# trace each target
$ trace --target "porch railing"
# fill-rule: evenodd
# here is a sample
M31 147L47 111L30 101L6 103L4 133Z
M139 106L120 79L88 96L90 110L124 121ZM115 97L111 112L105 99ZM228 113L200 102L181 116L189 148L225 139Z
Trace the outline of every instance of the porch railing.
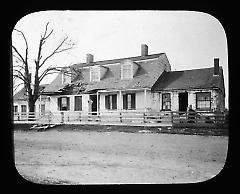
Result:
M161 125L170 126L208 126L216 126L223 125L228 123L228 116L226 113L218 112L188 112L172 111L156 112L154 113L142 111L126 111L122 110L120 111L109 111L93 112L73 111L51 112L39 113L35 112L19 113L14 113L14 122L19 123L29 123L52 124L109 124L117 124L140 125L150 125L163 126Z

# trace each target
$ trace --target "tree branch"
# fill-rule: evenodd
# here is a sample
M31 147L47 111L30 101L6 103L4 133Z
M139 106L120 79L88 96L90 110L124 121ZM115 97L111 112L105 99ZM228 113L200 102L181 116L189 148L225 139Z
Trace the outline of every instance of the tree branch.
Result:
M46 69L45 69L39 77L39 80L41 83L42 79L47 75L45 74L50 74L49 71L53 71L51 72L56 71L53 73L56 73L60 71L60 70L55 67L50 67Z
M64 43L65 43L68 38L69 37L65 37L53 52L43 60L43 62L39 65L39 69L42 65L43 66L44 63L51 57L55 54L68 50L72 49L74 47L72 46L67 47L69 48L60 49Z
M19 73L17 74L23 78L23 81L24 79L27 83L27 79L26 78L20 70L14 69L13 72Z
M26 82L26 80L20 76L15 74L12 76L22 80L25 84Z
M25 65L26 63L24 59L20 53L18 51L14 45L12 45L12 47L14 50L18 55L21 59L21 60Z
M25 83L20 83L14 86L13 87L13 91L15 92L18 88L18 87L23 84Z
M19 30L15 29L14 30L22 34L23 37L26 45L27 50L28 48L28 44L25 36L23 32Z

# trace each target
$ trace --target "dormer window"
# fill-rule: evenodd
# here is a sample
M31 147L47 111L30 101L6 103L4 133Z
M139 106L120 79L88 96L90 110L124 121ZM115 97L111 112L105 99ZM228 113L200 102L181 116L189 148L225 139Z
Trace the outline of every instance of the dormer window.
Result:
M66 72L63 71L62 74L62 84L66 84L71 83L71 75L70 75Z
M100 67L98 66L94 66L90 67L90 81L92 82L96 81L100 81Z
M132 79L136 73L138 69L138 65L130 60L125 60L121 65L121 79Z
M103 79L104 76L107 71L108 68L103 66L97 65L98 66L94 66L90 67L90 81L92 82L97 81L101 81L99 80Z

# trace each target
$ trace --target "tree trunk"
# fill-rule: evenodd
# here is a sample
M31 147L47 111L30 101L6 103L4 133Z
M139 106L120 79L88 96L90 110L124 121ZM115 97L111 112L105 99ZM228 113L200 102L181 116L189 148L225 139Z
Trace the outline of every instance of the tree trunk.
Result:
M33 96L31 96L33 95L29 96L28 102L29 112L34 112L35 110L34 111L35 107L35 102Z

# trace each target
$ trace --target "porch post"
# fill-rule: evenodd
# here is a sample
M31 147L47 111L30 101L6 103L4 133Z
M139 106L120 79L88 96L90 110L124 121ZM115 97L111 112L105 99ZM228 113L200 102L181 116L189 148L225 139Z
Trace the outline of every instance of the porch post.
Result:
M122 109L122 92L123 91L119 90L119 106L120 112Z
M144 110L146 113L147 106L146 102L147 104L147 101L146 95L147 95L146 89L144 89Z
M99 112L99 97L98 99L99 92L97 90L97 116Z
M123 91L119 90L119 106L120 112L119 113L120 123L122 123L122 92Z
M39 101L40 100L39 113L40 116L42 111L41 103L42 105L41 95L40 93Z

